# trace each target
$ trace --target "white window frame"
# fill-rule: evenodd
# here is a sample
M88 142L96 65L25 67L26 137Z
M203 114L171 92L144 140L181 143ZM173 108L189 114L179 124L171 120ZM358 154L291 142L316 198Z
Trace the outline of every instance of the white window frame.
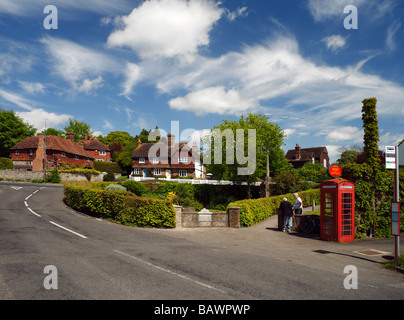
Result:
M138 168L134 168L133 170L133 174L138 175L142 174L142 169Z
M178 163L188 163L188 157L179 157L178 159Z
M66 153L64 152L62 152L61 155L61 157L66 157Z
M159 158L157 157L153 157L152 162L154 164L158 164L159 162Z
M145 159L146 158L143 157L139 158L139 163L145 163Z
M19 155L20 154L19 150L16 150L15 153L15 155Z
M79 156L77 155L75 155L75 160L79 160Z
M153 175L162 175L162 171L161 168L154 168L153 171Z
M106 151L104 150L100 150L99 153L99 155L105 156L106 155Z
M187 170L185 170L181 169L180 171L179 169L179 176L182 177L187 177L188 175L187 174Z

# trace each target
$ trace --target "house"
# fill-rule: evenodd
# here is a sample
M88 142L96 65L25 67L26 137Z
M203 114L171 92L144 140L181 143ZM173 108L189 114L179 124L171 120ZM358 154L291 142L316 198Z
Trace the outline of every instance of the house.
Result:
M84 136L84 140L81 140L77 143L80 145L87 151L89 155L93 157L96 161L111 162L111 152L108 146L100 142L97 138L93 138L89 135L85 134Z
M23 169L35 171L42 171L44 167L43 163L45 150L46 147L46 169L60 168L61 164L64 163L69 165L94 167L94 157L87 152L80 144L75 142L73 133L71 132L67 134L67 139L62 138L55 136L46 136L42 133L40 133L34 137L28 137L24 139L11 148L10 149L10 156L13 162L15 169Z
M197 147L195 142L191 149L186 142L175 143L175 135L167 134L167 141L162 141L155 143L144 143L138 142L138 147L132 152L133 168L132 175L146 177L150 176L159 177L163 177L168 179L181 177L201 178L205 178L205 169L200 160L200 157L197 151Z
M321 147L303 148L302 149L297 143L295 149L288 150L285 156L288 161L292 164L294 168L301 168L306 162L310 162L315 163L317 162L321 164L326 168L330 165L329 160L328 152L325 146Z

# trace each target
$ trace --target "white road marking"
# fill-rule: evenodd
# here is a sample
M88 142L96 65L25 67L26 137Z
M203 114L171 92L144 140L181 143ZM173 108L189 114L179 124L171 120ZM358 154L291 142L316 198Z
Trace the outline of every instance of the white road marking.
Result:
M19 190L23 188L21 187L11 186L11 188L18 191Z
M25 200L24 203L27 208L28 206L28 204Z
M71 230L56 223L52 221L48 221L52 224L58 227L74 234L82 238L86 239L87 237L76 232Z
M28 210L35 215L39 217L40 217L42 216L38 214L30 208L28 206Z
M33 194L31 194L25 198L26 202Z
M143 260L139 258L123 252L114 249L113 251L120 254L128 257L138 261L142 263L157 269L168 273L174 275L178 277L195 283L201 286L214 290L218 291L224 294L227 292L216 288L212 286L190 278L186 276L172 271L162 267L153 264L149 262Z

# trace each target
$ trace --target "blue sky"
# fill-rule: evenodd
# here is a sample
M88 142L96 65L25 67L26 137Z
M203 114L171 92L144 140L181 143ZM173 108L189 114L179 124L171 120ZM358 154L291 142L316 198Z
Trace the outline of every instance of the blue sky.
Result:
M61 130L71 117L89 123L96 134L106 135L112 131L126 131L135 136L143 128L152 129L157 126L167 132L172 131L171 121L179 121L179 131L210 129L224 119L235 120L248 112L266 114L286 132L284 151L298 144L302 147L327 146L332 160L337 160L339 147L362 144L361 100L376 96L380 135L380 147L395 145L404 138L404 3L399 0L221 0L151 0L147 1L129 0L0 0L0 107L12 110L41 131L45 125ZM44 23L50 12L43 9L50 4L57 8L57 29L48 29ZM355 16L353 11L343 13L346 5L353 5L357 10L358 29L344 27L344 20Z

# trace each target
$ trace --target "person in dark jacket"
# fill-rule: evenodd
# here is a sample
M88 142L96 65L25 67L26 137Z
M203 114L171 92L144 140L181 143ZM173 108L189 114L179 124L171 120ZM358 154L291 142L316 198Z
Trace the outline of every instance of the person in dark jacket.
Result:
M283 228L282 230L284 233L287 226L287 232L290 233L291 231L292 226L293 208L291 203L287 201L287 198L283 198L283 200L280 205L279 209L282 211L283 215Z

